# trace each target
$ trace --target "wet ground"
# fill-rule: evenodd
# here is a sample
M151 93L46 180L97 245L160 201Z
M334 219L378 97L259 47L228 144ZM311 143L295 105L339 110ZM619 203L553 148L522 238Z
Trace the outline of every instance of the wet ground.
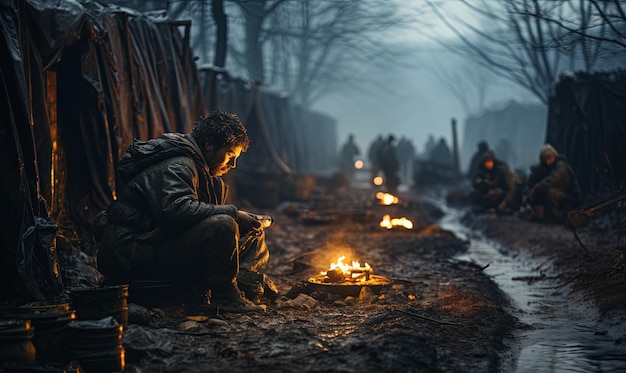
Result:
M469 243L436 225L444 212L431 202L408 196L402 197L399 205L380 206L371 190L340 190L331 197L323 193L314 202L285 204L275 211L276 223L265 232L272 255L266 270L276 283L283 297L268 305L268 313L243 315L225 314L212 319L188 318L174 309L153 311L149 326L131 325L124 337L129 354L129 368L144 371L253 371L282 372L305 371L362 372L382 371L451 372L463 371L500 372L508 369L508 343L519 324L507 311L509 302L492 279L477 265L455 258L469 250ZM374 274L388 278L392 284L386 287L363 287L356 293L348 294L339 289L310 286L307 280L325 270L340 256L371 265ZM405 217L414 223L413 229L400 228L386 229L378 225L385 214L395 217ZM167 350L144 346L135 341L167 340ZM307 211L315 213L302 220L299 215Z
M461 203L446 203L446 192L401 192L398 205L381 206L371 188L319 189L309 201L284 203L273 211L254 211L275 215L276 223L265 232L272 257L265 269L280 290L281 297L274 302L268 301L266 314L225 314L212 317L185 314L181 307L142 308L130 306L131 324L123 335L128 372L291 372L296 371L319 372L506 372L625 371L626 278L623 253L615 232L599 229L579 232L584 249L565 226L532 224L513 217L500 217L475 212ZM312 286L307 280L325 270L341 256L371 265L374 274L392 281L388 286L355 287ZM413 228L382 229L379 223L384 215L398 218L405 217L413 223Z
M626 335L626 325L623 315L624 308L623 289L615 289L616 295L607 287L619 277L623 280L623 258L616 258L616 278L611 281L605 281L600 273L607 269L593 263L614 251L611 246L597 245L606 239L584 237L593 247L586 258L591 263L588 268L597 270L597 279L590 281L571 280L575 273L582 273L584 265L576 260L568 261L568 257L578 258L578 249L586 253L584 249L572 241L574 233L559 226L538 227L534 224L516 220L498 219L508 225L514 224L523 232L528 232L525 239L513 239L514 235L508 233L504 239L494 240L462 223L464 213L457 209L450 209L440 224L454 231L461 237L471 236L469 250L459 258L482 264L489 264L485 271L511 299L511 314L527 326L515 333L515 343L513 349L517 355L513 363L516 372L620 372L626 369L626 351L623 340ZM571 253L552 251L550 247L558 246L558 242L569 242ZM621 298L621 306L613 303L604 307L601 313L599 305L606 304L610 297ZM468 225L488 224L494 217L484 217ZM532 241L544 244L530 247ZM593 288L602 289L599 293L590 290ZM539 236L528 239L538 232ZM572 268L568 272L563 268ZM544 234L550 237L540 237ZM594 293L598 294L595 300Z

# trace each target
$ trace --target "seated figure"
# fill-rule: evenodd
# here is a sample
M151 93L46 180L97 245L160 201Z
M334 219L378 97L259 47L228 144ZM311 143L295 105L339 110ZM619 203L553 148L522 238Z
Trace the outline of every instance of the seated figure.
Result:
M472 189L470 196L473 202L486 209L492 209L502 213L510 213L519 209L521 198L521 178L515 173L503 162L496 158L494 154L488 152L483 157L478 168L478 172L476 176L472 181Z
M540 163L532 166L528 179L524 201L524 206L530 209L530 218L537 221L549 221L562 222L568 211L578 206L580 199L580 189L574 172L564 156L558 153L551 145L547 144L541 148L539 156Z

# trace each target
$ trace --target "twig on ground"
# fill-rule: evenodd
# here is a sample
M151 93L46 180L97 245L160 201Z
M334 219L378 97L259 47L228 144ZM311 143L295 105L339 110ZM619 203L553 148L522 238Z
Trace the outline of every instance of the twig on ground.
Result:
M466 326L461 324L438 320L424 316L411 312L399 309L391 309L391 312L397 311L398 312L411 316L425 320L441 324L457 326Z

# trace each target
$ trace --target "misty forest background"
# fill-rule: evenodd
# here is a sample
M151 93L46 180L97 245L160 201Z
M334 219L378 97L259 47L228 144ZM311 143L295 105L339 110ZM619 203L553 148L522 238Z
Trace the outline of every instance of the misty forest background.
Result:
M428 136L443 137L451 145L450 118L458 118L461 149L461 166L465 167L476 143L466 135L465 122L490 110L501 110L513 100L543 116L555 84L564 73L610 71L626 66L626 21L624 4L618 0L427 0L423 1L353 0L170 0L166 1L117 0L108 2L146 12L160 13L171 19L191 19L191 43L197 63L225 69L229 74L260 82L264 87L285 94L297 105L327 113L337 119L339 144L352 132L363 151L378 134L406 135L421 152ZM520 159L536 159L536 149L519 149L530 153L520 155ZM545 131L545 122L528 128L534 131ZM528 162L516 166L526 167Z

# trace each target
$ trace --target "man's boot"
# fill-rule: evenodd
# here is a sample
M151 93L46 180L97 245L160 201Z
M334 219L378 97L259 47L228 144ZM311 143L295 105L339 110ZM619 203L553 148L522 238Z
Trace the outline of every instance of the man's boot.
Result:
M237 278L237 281L240 289L244 292L246 297L257 304L261 302L261 298L265 297L270 300L276 300L278 297L278 289L272 280L265 274L245 269L241 269Z
M266 311L266 306L254 304L254 303L246 298L241 290L235 285L235 287L225 291L216 293L211 298L211 305L216 306L221 313L241 313L264 312Z

